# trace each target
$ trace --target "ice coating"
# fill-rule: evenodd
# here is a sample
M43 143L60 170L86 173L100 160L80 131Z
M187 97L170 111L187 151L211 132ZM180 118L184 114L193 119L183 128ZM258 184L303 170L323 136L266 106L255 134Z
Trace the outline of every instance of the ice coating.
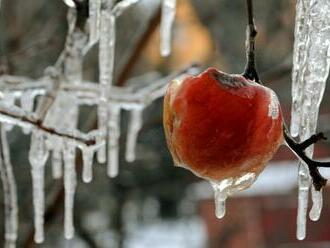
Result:
M298 0L296 4L295 36L293 60L292 83L292 105L291 134L294 136L299 136L300 140L304 140L310 137L316 130L319 108L320 103L323 97L327 77L328 77L330 62L329 58L330 40L330 21L328 17L330 13L330 5L329 1L315 0ZM305 238L306 234L306 218L308 202L308 196L311 185L311 180L309 175L309 171L306 165L299 163L299 172L298 183L299 189L297 223L297 238L301 240ZM312 188L312 196L313 206L310 215L311 219L315 220L319 218L322 207L322 194L316 192ZM306 151L308 156L313 156L313 146Z
M34 103L34 96L33 92L29 91L27 91L22 95L20 99L21 101L21 105L22 109L28 112L32 112L33 111ZM29 134L31 130L30 126L22 129L24 134Z
M62 177L63 171L62 166L63 168L62 156L62 152L59 150L54 150L53 149L51 158L52 170L52 174L54 179L58 179Z
M196 77L186 77L180 80L173 80L169 86L164 101L164 127L168 145L174 159L179 164L183 164L200 177L216 181L241 175L248 172L254 172L258 174L264 167L282 142L282 115L278 114L278 118L269 117L269 108L272 104L278 102L271 99L270 90L262 86L249 82L240 75L232 75L221 72L214 68L210 68ZM260 143L265 144L260 147Z
M313 204L309 214L309 216L311 220L315 221L319 220L321 214L323 202L322 194L322 190L318 191L313 187L312 186L311 191Z
M66 142L64 150L63 148L64 160L64 189L65 193L64 208L64 235L66 239L71 239L74 235L73 213L74 203L74 197L77 183L75 167L75 148L70 142Z
M109 138L108 145L109 143L108 154L108 159L107 172L109 177L114 177L118 175L119 159L119 148L120 126L120 107L115 105L110 107L109 120Z
M138 108L139 109L133 109L130 113L129 127L128 127L126 143L126 159L129 163L135 160L135 152L136 148L137 138L139 132L142 127L142 121L143 123L142 116L143 112L142 109Z
M228 197L229 196L236 193L237 192L245 189L249 187L253 184L256 179L256 174L254 173L246 173L242 175L242 176L234 178L230 178L222 180L218 182L210 181L212 182L210 182L214 190L215 206L215 211L216 217L220 219L224 217L225 215L226 210L225 206L225 202Z
M1 148L0 171L0 175L2 183L3 190L4 210L4 247L8 248L15 247L16 242L17 238L18 222L18 210L16 188L16 184L14 176L13 171L12 165L10 161L10 155L6 132L5 128L1 125Z
M88 183L92 181L92 172L93 160L94 152L92 149L86 148L82 150L83 162L83 173L82 178L85 183Z
M171 52L171 47L172 27L175 19L176 7L176 0L162 0L162 9L160 29L160 36L161 34L160 43L160 47L161 55L164 56L169 56Z
M89 2L89 17L83 30L76 27L78 9L74 0L63 1L70 7L68 14L68 32L64 48L55 65L46 69L44 76L38 79L32 79L20 76L0 75L0 92L1 96L0 109L0 120L9 131L15 124L27 133L32 131L30 156L33 187L33 201L35 216L35 241L41 243L44 238L43 222L45 196L43 191L44 183L44 167L49 155L51 162L53 178L58 179L63 176L65 191L65 211L64 230L66 238L72 238L74 234L73 217L74 195L76 183L76 172L74 168L75 148L81 148L84 162L82 176L83 182L90 182L92 178L92 169L93 155L96 148L98 161L102 163L106 162L108 153L109 175L115 177L118 173L118 167L120 124L120 109L130 111L132 119L127 138L127 160L131 161L135 159L135 151L137 135L142 125L142 112L145 107L164 95L167 83L179 72L173 73L167 77L161 78L159 73L153 80L146 80L143 84L139 81L138 87L129 86L120 88L112 86L115 42L115 28L116 18L128 8L139 1L135 0L123 0L114 5L112 0L95 0ZM85 82L82 76L82 66L84 55L96 41L100 41L100 76L99 83ZM77 129L77 119L80 105L97 105L99 124L98 128L87 133L82 132ZM6 235L11 239L15 239L13 232L15 228L14 217L11 221L13 233ZM38 162L36 158L36 150L44 155L43 159ZM89 145L95 137L97 145ZM197 72L196 67L186 71ZM110 149L106 150L106 140ZM16 211L11 205L12 214ZM113 94L112 88L118 88ZM35 149L37 145L41 149Z
M91 46L95 44L98 41L100 33L100 21L101 9L101 5L102 1L100 0L91 0L93 1L89 1L89 21L90 31L89 42Z
M31 138L31 142L29 156L29 160L31 165L31 169L33 189L33 195L34 217L35 234L34 238L36 243L41 243L44 239L44 210L45 206L44 183L44 176L45 164L47 160L49 153L46 146L45 141L45 137L43 133L38 130L33 130Z
M99 56L99 71L100 69L99 79L101 88L100 95L100 103L97 110L98 118L98 126L99 130L103 133L103 137L100 139L106 139L107 132L108 128L108 110L107 101L109 97L110 90L110 86L113 82L113 76L115 53L116 27L116 20L114 15L110 12L113 2L111 1L107 1L107 7L101 11L100 24L100 29ZM106 143L97 151L97 156L98 162L102 163L106 163Z
M268 108L268 117L269 115L272 119L276 119L278 118L280 113L279 108L279 104L278 99L274 92L271 89L269 93L270 95L270 102Z
M108 115L108 111L106 101L100 100L102 101L98 107L97 112L98 110L98 127L102 135L99 136L100 140L104 140L107 134L107 129ZM106 145L105 143L98 149L97 154L97 159L99 163L105 163L106 161Z

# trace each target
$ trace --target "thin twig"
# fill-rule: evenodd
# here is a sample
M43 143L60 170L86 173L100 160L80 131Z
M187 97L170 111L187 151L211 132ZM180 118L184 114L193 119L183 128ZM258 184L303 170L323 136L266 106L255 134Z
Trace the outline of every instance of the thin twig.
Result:
M324 137L323 133L320 133L316 135L313 135L308 139L301 143L296 142L289 134L289 133L286 127L284 130L284 137L287 144L294 153L299 158L308 166L310 175L312 179L315 189L319 191L322 187L326 185L327 180L319 173L318 168L319 167L330 167L330 162L321 162L310 159L305 153L304 149L322 139L324 139Z
M255 62L255 40L257 33L257 32L254 21L253 6L252 0L247 0L247 5L248 23L246 33L246 57L247 59L245 69L243 75L246 78L252 80L259 83L259 77L256 69Z
M294 140L289 133L289 132L284 122L283 127L283 135L286 142L289 147L297 157L301 160L308 166L310 175L312 179L315 189L319 191L322 187L326 185L327 180L318 172L318 167L330 167L330 162L322 162L316 161L308 157L305 152L306 148L322 139L326 139L322 132L314 135L313 135L308 139L300 143ZM243 74L244 77L250 80L253 80L258 83L262 84L259 78L257 71L255 67L255 40L257 33L254 22L253 11L253 7L252 0L246 0L247 5L248 23L247 27L246 48L246 54L247 60L245 70Z
M58 136L79 142L83 143L87 146L95 145L96 143L95 139L89 139L69 134L63 133L60 132L51 127L50 127L43 125L42 121L38 119L34 119L30 118L31 117L17 115L13 113L7 112L3 110L0 109L0 115L3 115L11 118L24 123L27 123L41 130L50 134Z

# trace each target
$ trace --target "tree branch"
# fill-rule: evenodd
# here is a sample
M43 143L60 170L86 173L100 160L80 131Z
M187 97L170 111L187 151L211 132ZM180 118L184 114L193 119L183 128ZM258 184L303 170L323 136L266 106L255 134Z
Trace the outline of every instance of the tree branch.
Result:
M298 158L302 161L308 166L309 172L313 182L315 189L319 191L322 187L326 185L327 180L318 172L318 167L330 167L330 162L322 162L316 161L308 157L305 153L306 148L322 139L326 139L323 133L319 133L311 136L310 138L300 143L299 143L292 138L284 122L283 127L283 135L286 142L289 147ZM244 73L242 75L247 79L252 80L260 84L262 84L259 78L258 73L255 67L255 40L257 33L254 22L253 9L253 5L252 0L246 0L247 6L248 23L247 27L246 48L246 54L247 60Z
M25 115L21 115L1 109L0 110L0 115L1 115L5 116L6 120L6 121L3 122L10 122L14 124L21 123L22 126L26 126L28 124L33 126L41 130L50 134L64 138L66 138L83 144L87 146L91 146L96 144L96 143L95 139L91 139L84 137L81 135L73 135L65 133L60 132L55 129L54 128L43 125L42 121L38 119L34 119ZM0 117L1 120L1 116Z
M253 4L252 0L246 0L247 5L248 23L246 33L246 60L247 58L245 69L243 75L246 78L254 81L258 83L260 82L259 79L255 64L255 40L257 33L256 26L255 28L253 9Z
M284 132L283 132L285 140L290 149L294 152L297 157L299 158L308 166L311 178L312 178L313 184L316 190L320 191L322 187L326 185L327 180L326 179L322 177L318 170L318 167L330 167L330 162L322 162L316 161L311 159L306 155L304 150L309 146L313 144L322 139L325 139L323 133L319 133L315 135L313 135L308 139L300 143L296 142L290 135L286 127L284 127Z

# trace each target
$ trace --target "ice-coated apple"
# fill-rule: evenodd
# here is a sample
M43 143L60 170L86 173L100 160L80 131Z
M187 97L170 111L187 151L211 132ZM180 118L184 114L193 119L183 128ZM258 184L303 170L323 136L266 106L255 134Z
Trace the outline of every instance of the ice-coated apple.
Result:
M196 76L187 76L173 80L169 85L164 100L164 108L163 117L165 133L169 149L176 165L190 170L197 175L210 181L219 181L229 178L237 178L247 173L259 174L283 142L283 123L281 109L276 94L270 89L247 79L240 75L233 75L222 72L214 68L210 68Z

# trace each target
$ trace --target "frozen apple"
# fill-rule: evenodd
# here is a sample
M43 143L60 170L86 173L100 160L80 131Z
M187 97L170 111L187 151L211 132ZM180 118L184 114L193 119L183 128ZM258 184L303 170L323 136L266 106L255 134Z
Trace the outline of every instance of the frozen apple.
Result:
M176 165L190 170L197 175L212 182L221 182L229 178L239 178L248 174L258 175L283 142L283 125L281 109L276 95L272 90L245 78L241 75L231 75L211 68L197 76L187 76L180 79L173 80L168 87L164 100L164 127L169 149Z

